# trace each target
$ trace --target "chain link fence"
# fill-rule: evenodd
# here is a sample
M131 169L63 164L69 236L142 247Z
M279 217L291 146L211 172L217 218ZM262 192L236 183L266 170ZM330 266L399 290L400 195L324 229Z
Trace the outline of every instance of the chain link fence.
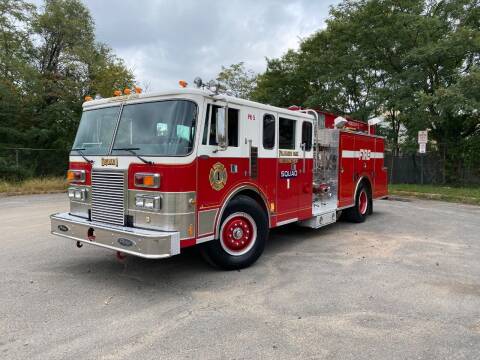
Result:
M44 149L21 147L0 147L0 179L9 180L21 180L33 177L56 176L64 176L68 166L68 162L69 150L59 149Z
M449 161L445 153L431 151L424 154L403 154L395 156L387 152L385 155L385 166L388 166L389 180L389 184L420 184L439 185L478 186L480 185L480 163L477 161L471 161L469 157L461 157L456 161Z

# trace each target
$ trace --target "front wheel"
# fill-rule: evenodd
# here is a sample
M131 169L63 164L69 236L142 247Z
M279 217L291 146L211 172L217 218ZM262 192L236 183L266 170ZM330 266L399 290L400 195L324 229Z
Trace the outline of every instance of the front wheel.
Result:
M260 257L263 252L268 234L268 220L267 215L260 205L256 201L249 197L241 195L232 200L228 205L222 217L219 236L219 239L205 243L202 248L202 254L211 265L228 270L232 270L245 268L251 265Z

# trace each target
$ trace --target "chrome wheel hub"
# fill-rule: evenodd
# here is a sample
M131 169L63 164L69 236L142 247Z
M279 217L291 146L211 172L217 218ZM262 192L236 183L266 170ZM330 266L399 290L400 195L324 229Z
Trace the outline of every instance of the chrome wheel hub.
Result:
M238 240L242 238L243 236L243 232L242 228L238 227L233 230L233 235L234 239Z

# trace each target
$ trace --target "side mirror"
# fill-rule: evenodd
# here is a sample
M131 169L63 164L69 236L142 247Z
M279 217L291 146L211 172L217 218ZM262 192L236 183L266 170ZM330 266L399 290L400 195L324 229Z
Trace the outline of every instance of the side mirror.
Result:
M221 150L225 150L228 146L228 107L223 108L219 108L216 114L216 141Z

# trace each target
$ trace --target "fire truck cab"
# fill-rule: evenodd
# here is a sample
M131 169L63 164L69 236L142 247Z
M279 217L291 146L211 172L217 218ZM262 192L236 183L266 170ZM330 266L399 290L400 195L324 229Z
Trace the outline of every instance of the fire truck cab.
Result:
M200 244L202 253L210 263L225 269L245 268L255 262L262 253L271 228L292 223L317 228L336 222L340 212L351 221L362 222L373 210L372 200L387 196L387 177L384 165L384 141L362 123L314 110L284 109L214 93L208 90L187 88L148 94L133 94L85 102L84 110L70 158L68 173L70 212L51 215L51 230L53 234L76 241L78 247L89 244L123 253L151 259L166 258L180 253L181 249Z

